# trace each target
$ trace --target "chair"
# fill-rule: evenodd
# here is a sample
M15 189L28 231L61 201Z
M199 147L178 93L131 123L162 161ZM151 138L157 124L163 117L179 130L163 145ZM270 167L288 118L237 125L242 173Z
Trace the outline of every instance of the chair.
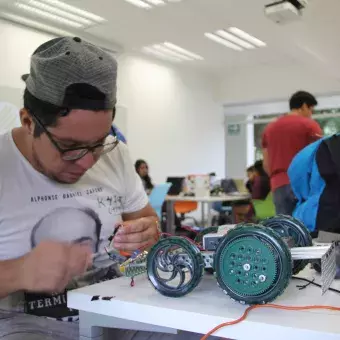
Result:
M152 207L156 212L160 220L162 219L162 207L163 205L168 192L172 184L170 183L161 183L163 184L156 185L151 192L149 196L149 200L150 204Z
M252 200L253 205L255 210L256 218L259 220L263 220L265 219L276 215L275 206L273 200L273 196L271 191L267 196L265 200L257 200L259 199Z
M180 215L180 221L182 222L185 220L186 216L185 217L186 214L194 211L197 210L198 206L198 203L194 201L177 201L174 203L174 207L175 213ZM197 222L194 218L190 218L195 221L194 222L197 226Z

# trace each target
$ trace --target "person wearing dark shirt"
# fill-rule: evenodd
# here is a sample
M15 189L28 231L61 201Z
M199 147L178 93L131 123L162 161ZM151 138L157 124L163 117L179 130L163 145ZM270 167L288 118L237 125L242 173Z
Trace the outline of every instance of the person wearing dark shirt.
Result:
M154 187L151 178L149 175L149 168L147 162L141 159L140 159L136 161L135 166L136 171L140 177L143 183L144 188L147 193L149 195Z
M252 199L256 199L265 200L269 193L271 189L270 188L270 180L263 168L263 162L264 161L260 160L254 163L254 174L252 182L252 189L251 193Z
M254 177L254 173L255 169L254 166L250 166L246 171L247 171L247 176L248 180L245 185L247 190L248 190L249 193L253 192L252 191L252 185Z
M277 214L281 214L292 215L295 205L295 198L291 188L287 172L289 166L292 160L297 153L311 143L322 137L322 131L319 125L312 118L314 108L317 104L316 98L310 93L303 91L298 91L290 98L290 113L280 117L266 127L262 137L263 159L264 168L270 178L270 182Z

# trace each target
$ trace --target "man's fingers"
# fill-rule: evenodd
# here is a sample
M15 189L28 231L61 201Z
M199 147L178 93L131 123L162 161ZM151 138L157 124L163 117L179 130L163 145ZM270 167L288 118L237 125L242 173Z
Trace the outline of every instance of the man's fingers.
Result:
M122 251L129 252L137 250L142 250L152 245L153 244L150 240L139 243L115 243L115 245L114 245L116 249Z
M117 232L116 236L121 235L129 234L134 233L139 233L145 231L149 227L147 223L144 223L143 219L139 219L141 220L138 220L127 222L122 223L122 224L118 231Z
M84 273L92 263L92 254L91 250L88 246L80 245L73 245L70 247L69 254L69 274L71 277L78 276Z
M115 247L117 245L115 244L128 243L142 243L151 239L155 232L151 229L147 229L141 232L140 232L125 234L116 235L116 236L113 243Z

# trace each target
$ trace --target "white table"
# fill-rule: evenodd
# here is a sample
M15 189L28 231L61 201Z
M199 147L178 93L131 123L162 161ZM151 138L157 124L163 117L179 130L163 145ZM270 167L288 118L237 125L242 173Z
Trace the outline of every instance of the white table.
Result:
M211 226L212 218L211 211L213 202L236 202L250 199L250 195L246 193L235 193L235 194L216 196L204 196L200 197L194 196L185 196L181 195L175 196L167 196L165 200L166 200L167 217L167 222L166 233L174 233L174 202L183 201L190 201L200 203L202 204L202 224L205 220L205 205L207 205L207 219L206 226L209 227Z
M181 298L168 298L161 295L153 289L145 276L136 277L136 287L130 287L128 278L121 278L72 291L68 293L68 307L80 310L80 329L81 339L101 339L101 329L94 326L155 331L171 333L181 330L205 334L214 327L224 322L235 320L242 315L246 307L230 300L217 285L213 276L205 276L199 286L190 294ZM240 340L335 340L340 340L340 312L335 312L323 310L305 311L286 311L271 309L259 309L251 312L247 319L239 324L224 328L217 332L217 336ZM305 282L292 280L285 293L274 302L278 304L294 306L317 305L331 305L340 307L340 295L329 291L322 297L320 288L311 285L300 291L296 286ZM90 301L93 295L110 296L116 296L110 301ZM319 277L308 269L301 273L302 277ZM340 288L340 282L333 282L333 288Z

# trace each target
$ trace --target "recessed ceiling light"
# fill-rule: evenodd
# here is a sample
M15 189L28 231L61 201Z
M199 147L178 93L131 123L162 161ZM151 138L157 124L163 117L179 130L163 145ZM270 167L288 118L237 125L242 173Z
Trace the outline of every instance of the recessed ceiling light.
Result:
M34 7L27 5L23 3L16 2L14 5L17 7L33 14L41 16L54 21L76 28L82 28L83 26L82 24L60 17L57 15L50 13L44 11Z
M243 51L243 49L241 47L222 38L221 37L211 33L205 33L204 35L209 39L213 41L223 45L234 50L239 51Z
M175 62L180 62L182 61L178 58L173 57L165 54L151 47L145 47L141 50L144 52L148 54L150 54L161 58L167 60Z
M166 3L162 0L145 0L146 2L151 4L152 5L158 6L161 5L165 5Z
M80 29L84 29L106 21L105 19L99 16L89 12L85 11L73 6L67 4L59 0L18 0L14 2L14 6L20 9L33 14L33 15L43 17L50 20L58 22L65 25Z
M202 60L204 59L200 56L196 54L186 50L178 46L168 42L164 42L166 43L159 44L155 44L151 46L147 46L146 48L151 54L151 51L156 52L159 54L169 57L178 61L189 61Z
M255 47L255 46L239 38L232 34L227 32L224 30L219 30L215 32L216 34L225 39L230 41L231 42L241 46L242 47L248 49L254 49Z
M154 8L154 6L158 6L165 5L169 3L181 2L183 0L124 0L127 2L131 3L131 4L141 8L148 9Z
M166 47L183 55L190 57L192 59L201 60L205 59L204 58L196 54L189 51L174 44L169 42L165 42L164 45Z
M173 56L173 57L188 61L193 60L193 59L181 54L171 50L163 45L159 44L158 44L151 46L155 49L165 54L167 54Z
M258 39L243 31L235 27L232 27L228 29L228 31L242 39L245 40L258 47L265 47L266 45L267 44Z
M138 7L146 9L151 9L152 7L151 5L141 0L124 0L127 2Z
M44 2L52 5L55 7L71 12L83 17L83 18L87 18L93 21L100 23L104 22L107 20L102 17L90 12L81 9L63 2L59 0L40 0L40 2Z
M58 36L71 36L73 35L69 32L47 25L39 23L36 21L20 16L5 12L0 12L0 16L4 18L15 22L24 25L38 29Z
M29 0L25 1L28 5L56 15L60 17L72 20L76 22L78 22L85 25L91 25L92 21L86 18L82 18L82 17L76 14L73 14L61 9L55 8L55 7L45 3L39 2L41 1L32 0Z

